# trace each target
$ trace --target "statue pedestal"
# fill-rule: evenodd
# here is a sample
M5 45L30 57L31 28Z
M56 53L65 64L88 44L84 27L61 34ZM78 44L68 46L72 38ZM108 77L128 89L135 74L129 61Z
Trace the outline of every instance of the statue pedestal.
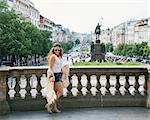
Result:
M100 40L96 40L96 44L93 43L91 46L91 61L96 61L100 62L105 61L105 46L102 42L102 44L100 44Z

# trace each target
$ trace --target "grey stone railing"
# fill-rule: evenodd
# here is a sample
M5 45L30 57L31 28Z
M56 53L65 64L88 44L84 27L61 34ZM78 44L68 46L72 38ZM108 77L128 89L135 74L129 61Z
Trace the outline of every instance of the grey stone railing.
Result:
M90 67L71 67L70 70L70 77L69 75L70 84L68 88L64 88L64 92L63 96L59 101L60 106L62 109L65 108L72 107L70 108L77 107L100 107L111 106L109 107L116 106L140 106L150 108L150 72L148 68L144 67L117 67L119 66L113 67L101 67L94 66ZM47 66L41 67L19 67L1 68L0 71L0 114L8 113L12 111L39 110L44 109L44 105L46 104L42 90L46 84L47 81L46 76Z

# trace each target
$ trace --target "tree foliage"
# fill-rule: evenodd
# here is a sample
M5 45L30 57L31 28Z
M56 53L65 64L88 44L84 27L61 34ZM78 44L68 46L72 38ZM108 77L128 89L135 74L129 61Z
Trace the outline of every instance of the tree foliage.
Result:
M7 0L0 0L0 13L3 12L7 11L8 9Z
M143 42L140 44L135 43L137 44L122 44L118 45L118 46L114 51L115 54L126 56L139 56L148 57L150 54L150 46L147 44L149 43Z
M63 48L64 52L66 52L72 48L73 46L73 42L71 41L67 41L69 42L61 42L61 44Z
M38 55L46 56L48 52L50 49L52 43L49 39L51 35L51 33L47 31L42 31L35 26L31 23L24 20L16 15L14 12L10 11L4 11L4 12L0 12L0 59L7 56L17 56L21 59L22 57L26 57L29 55L33 56L34 55ZM5 9L5 7L1 7L3 5L0 5L0 8L3 11L3 9Z
M112 43L107 43L105 46L106 52L112 52L113 51L113 47Z
M80 44L80 40L78 39L75 40L75 45L76 45Z

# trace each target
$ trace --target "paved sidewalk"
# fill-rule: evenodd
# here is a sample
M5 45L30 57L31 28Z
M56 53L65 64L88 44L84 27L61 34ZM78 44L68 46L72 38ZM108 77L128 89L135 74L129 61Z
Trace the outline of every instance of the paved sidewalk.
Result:
M5 116L1 117L0 116L0 120L150 120L150 109L143 108L139 107L116 107L113 107L109 108L89 108L71 109L64 110L60 113L58 113L48 114L47 111L40 111L22 112L15 112Z

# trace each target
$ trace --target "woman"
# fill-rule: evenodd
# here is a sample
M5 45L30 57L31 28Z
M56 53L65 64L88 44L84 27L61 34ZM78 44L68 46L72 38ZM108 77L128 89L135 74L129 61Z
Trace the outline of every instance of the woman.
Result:
M57 109L56 101L63 95L63 85L61 77L62 79L62 62L63 50L60 44L58 43L54 43L54 44L51 50L48 55L48 61L49 67L47 75L48 73L48 79L50 84L49 84L54 91L55 93L52 92L52 90L49 94L47 91L47 94L51 95L48 100L48 96L47 99L48 105L47 103L46 107L48 111L48 112L52 113L53 112L57 113L61 111Z

